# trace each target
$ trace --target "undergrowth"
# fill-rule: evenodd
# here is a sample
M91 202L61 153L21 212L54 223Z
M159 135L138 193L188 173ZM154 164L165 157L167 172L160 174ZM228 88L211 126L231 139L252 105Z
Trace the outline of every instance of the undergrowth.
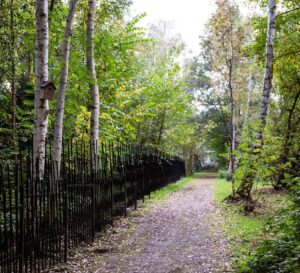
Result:
M281 209L267 224L266 227L272 236L264 240L262 243L251 256L245 269L240 271L243 273L263 273L267 272L272 273L300 273L300 188L298 183L297 188L290 191L290 198L292 201L286 207Z
M231 251L234 259L234 264L237 269L237 272L246 272L257 273L262 272L266 273L272 271L245 271L248 269L255 252L261 245L264 240L274 235L268 226L269 219L276 217L281 209L287 207L287 195L282 193L278 194L268 188L261 185L258 186L255 194L258 200L254 213L247 215L244 214L243 205L238 203L232 204L224 203L223 201L231 192L231 183L229 183L224 179L218 179L214 186L214 199L222 210L225 217L223 227L227 234L230 244Z
M223 169L220 169L218 172L218 178L225 179L227 179L228 175L228 171Z

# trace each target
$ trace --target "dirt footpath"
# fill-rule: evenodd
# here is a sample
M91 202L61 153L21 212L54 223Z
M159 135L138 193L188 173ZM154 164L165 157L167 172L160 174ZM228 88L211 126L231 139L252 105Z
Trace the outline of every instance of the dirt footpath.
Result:
M229 254L227 248L226 239L220 227L222 220L219 212L212 199L212 185L215 181L214 177L196 178L181 190L170 195L166 200L159 202L148 202L144 207L133 212L126 218L119 219L111 228L91 245L82 247L76 251L66 267L64 272L131 273L202 273L231 272L228 267Z

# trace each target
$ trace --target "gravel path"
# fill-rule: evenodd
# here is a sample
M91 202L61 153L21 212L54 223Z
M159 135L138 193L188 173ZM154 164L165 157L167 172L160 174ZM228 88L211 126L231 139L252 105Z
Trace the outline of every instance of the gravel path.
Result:
M212 185L216 179L211 177L195 179L181 190L172 194L162 202L146 202L145 206L131 213L129 217L120 219L99 238L92 244L76 250L65 269L65 272L124 273L204 273L229 272L229 256L225 237L220 228L222 218L219 211L212 201Z

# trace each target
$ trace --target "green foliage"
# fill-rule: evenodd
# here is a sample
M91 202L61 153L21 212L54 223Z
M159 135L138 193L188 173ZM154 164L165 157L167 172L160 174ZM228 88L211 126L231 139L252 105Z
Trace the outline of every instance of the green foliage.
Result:
M234 263L236 268L236 272L250 273L281 272L298 272L291 270L297 268L299 261L299 227L299 204L290 206L288 201L289 197L283 194L278 194L269 190L270 188L262 185L254 191L260 200L259 207L255 213L244 215L242 203L224 203L224 199L231 193L231 184L224 179L219 179L214 186L214 198L225 216L225 221L223 227L229 238Z
M275 241L265 241L261 247L252 256L250 260L247 265L247 269L240 272L249 273L263 273L267 272L274 273L282 273L299 272L300 265L299 260L300 246L300 242L295 240L295 238L287 235L283 238L281 238Z
M252 216L248 216L243 214L241 207L237 204L230 204L224 203L224 199L231 193L232 189L232 185L224 179L218 179L213 188L214 192L214 198L218 205L222 210L225 215L225 221L223 227L227 235L230 242L230 247L234 258L234 262L236 266L243 266L248 255L250 251L254 249L257 243L261 238L263 230L263 220Z
M221 168L227 169L230 138L229 88L228 79L231 74L235 105L234 114L238 148L234 153L238 167L234 176L237 186L248 184L255 202L260 202L255 187L260 188L267 184L284 185L291 191L299 186L300 156L299 112L300 84L300 72L299 0L284 0L280 2L276 25L273 89L267 126L263 133L265 143L261 149L255 133L261 128L257 122L265 53L267 17L258 15L245 19L241 17L238 6L232 1L218 1L216 11L208 22L205 33L201 40L201 55L186 61L183 66L180 61L184 46L179 36L170 36L167 22L160 22L145 29L138 26L145 13L125 21L124 18L132 2L128 0L102 0L97 9L95 28L95 63L100 92L100 141L138 142L179 154L185 159L188 173L195 171L208 157ZM11 90L14 68L17 91L17 124L18 137L23 141L31 138L33 127L33 114L35 75L34 49L35 45L34 1L2 0L0 7L0 160L5 160L13 155L12 130L13 99ZM260 218L242 215L239 206L221 204L220 202L232 192L232 184L220 179L215 188L216 199L229 215L225 227L235 246L234 253L240 260L241 269L245 272L295 272L299 262L299 203L295 197L295 204L279 216L272 219L266 228L273 233L277 240L268 240L250 257L249 253L258 243L264 222ZM86 68L86 26L87 8L86 1L80 1L71 42L69 73L65 110L64 137L88 141L89 137L91 104L89 90L91 78ZM61 64L61 46L68 7L66 1L56 1L55 8L50 17L49 77L58 86ZM186 179L155 193L156 198L162 198L171 192L179 189L190 180ZM49 137L53 134L56 100L50 102ZM10 12L14 14L14 39L10 25ZM252 0L266 9L267 0ZM219 178L227 178L227 172L220 169ZM232 70L230 75L229 64L233 64Z
M252 205L256 210L247 216L238 214L235 208L245 206L241 203L220 205L225 208L228 220L226 228L236 244L234 255L240 260L238 264L239 272L257 273L274 272L300 272L299 221L299 210L300 206L296 194L294 198L289 196L281 200L271 197L276 193L269 192L269 196L261 195L260 190L267 189L264 185L273 185L276 189L285 187L291 194L299 185L300 156L299 151L299 100L300 96L299 73L300 64L299 45L299 1L293 0L283 0L277 5L276 32L274 47L274 69L273 84L267 126L263 132L263 145L258 142L257 136L261 129L261 125L256 121L259 116L259 100L255 99L255 95L261 96L261 77L258 73L264 66L267 23L267 0L255 0L263 9L263 16L257 15L248 18L244 25L248 30L249 35L243 35L246 41L240 49L241 55L248 60L249 66L240 59L235 78L242 79L245 72L250 76L248 103L246 108L243 92L236 92L235 97L237 140L238 146L234 154L237 166L234 176L236 196L232 196L231 185L224 181L217 184L216 197L218 201L222 200L228 195L235 197L246 191L246 203ZM226 27L226 18L213 16L208 27L212 34L218 33L217 40L212 36L204 42L204 47L209 53L205 57L214 73L221 69L224 74L224 67L220 61L222 56L232 47L226 45L226 40L222 45L225 49L216 46L218 39L222 39L220 26ZM268 209L261 216L260 213L269 203L275 208L282 207L282 200L288 205L289 200L294 200L294 205L285 209L280 213ZM214 148L218 147L210 133L216 128L221 128L210 120L206 125L208 139ZM222 99L221 92L216 86L218 79L213 84L215 89L212 94ZM211 48L216 48L218 52L213 52ZM241 238L240 242L236 241L236 237ZM226 109L226 103L222 106ZM239 85L242 91L243 86Z
M218 172L218 178L223 179L227 179L228 175L228 171L223 169L220 169Z
M218 204L222 204L222 202L231 192L231 184L227 182L225 178L220 178L217 180L217 184L216 182L213 187L214 193L214 200L218 202Z
M241 137L241 142L235 152L235 155L238 167L234 176L237 186L245 182L247 176L253 178L248 182L254 184L254 183L273 184L275 183L275 177L278 171L278 162L281 154L282 138L274 134L270 125L267 126L264 131L264 144L262 148L259 141L257 138L257 133L260 129L260 123L255 123L253 124L249 124L243 128L243 131Z
M272 239L265 240L255 252L251 256L245 269L240 271L244 273L262 273L266 272L275 273L295 273L299 272L300 266L300 196L299 185L294 189L297 189L294 195L294 203L290 206L282 211L276 218L270 219L266 229L270 229L273 235Z
M259 141L256 136L258 130L259 130L260 126L256 124L249 124L244 127L241 138L241 143L238 147L235 152L235 156L238 168L236 170L234 177L236 188L242 187L245 188L249 187L250 191L251 191L254 182L253 179L257 178L257 170L260 165L260 158L261 160L260 153L261 155L260 145ZM247 177L250 177L250 181L247 180Z
M196 110L192 104L192 97L187 84L188 71L183 72L179 61L184 45L178 36L170 36L167 28L161 31L162 22L157 26L152 26L148 29L138 26L145 14L138 15L134 18L124 20L131 5L131 0L104 0L97 6L95 26L95 62L100 94L100 124L99 137L101 141L132 141L153 146L179 154L193 162L195 156L199 154L200 146L198 139L199 130L195 115ZM11 48L15 47L15 60L17 95L17 130L20 137L28 140L32 138L35 74L34 50L35 46L34 1L13 1L3 0L0 5L0 54L0 141L1 149L12 150L11 135L12 99L10 87L12 63ZM63 135L65 139L76 138L88 140L90 121L90 101L89 86L91 79L86 67L86 30L87 2L79 1L71 41L68 83L66 93L64 128ZM58 87L61 67L61 47L68 7L68 3L63 1L55 1L54 11L49 13L49 32L50 36L49 51L49 77ZM55 116L56 99L50 102L48 137L52 139ZM16 42L12 40L10 29L10 9L14 12ZM189 169L196 169L191 162Z

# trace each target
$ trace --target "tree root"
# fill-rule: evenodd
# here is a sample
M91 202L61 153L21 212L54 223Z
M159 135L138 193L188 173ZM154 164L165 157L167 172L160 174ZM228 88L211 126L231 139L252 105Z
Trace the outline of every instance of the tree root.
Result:
M251 198L244 196L234 195L232 194L228 196L222 201L229 204L235 204L240 203L244 205L244 213L247 215L253 212L256 206L256 201Z

